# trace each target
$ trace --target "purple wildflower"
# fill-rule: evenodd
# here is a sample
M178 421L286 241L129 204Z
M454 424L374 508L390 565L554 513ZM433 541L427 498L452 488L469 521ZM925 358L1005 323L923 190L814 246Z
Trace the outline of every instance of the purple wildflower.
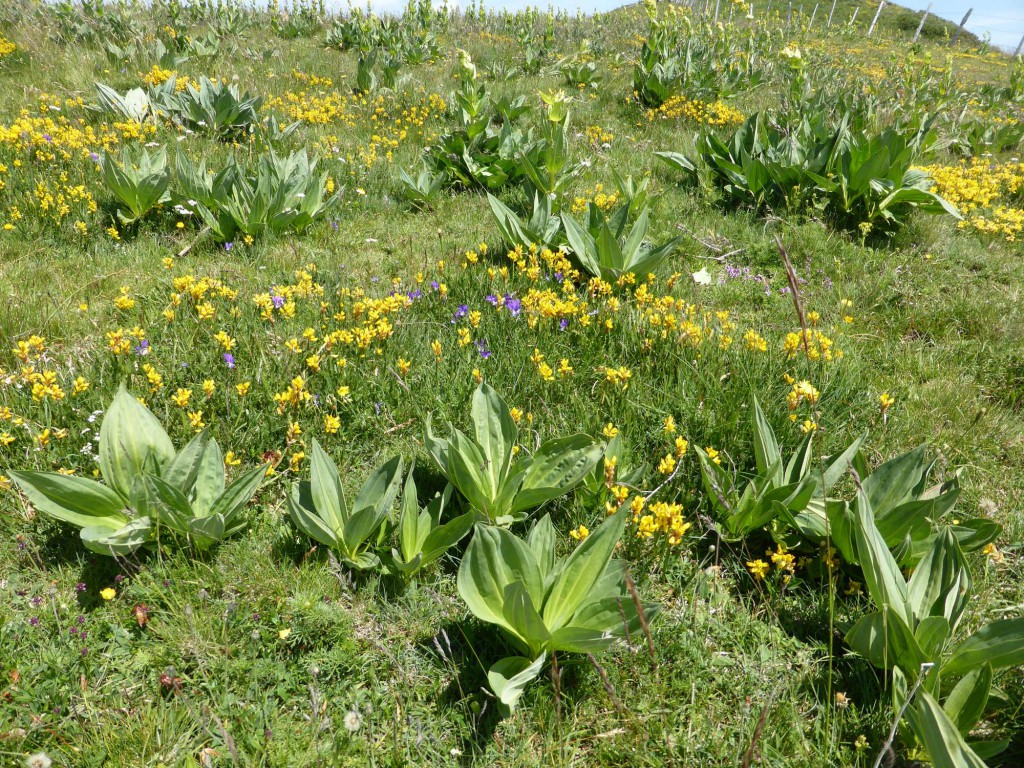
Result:
M490 357L492 353L487 347L486 340L482 339L476 342L476 345L481 358L486 359Z
M86 591L87 587L85 583L81 582L80 582L78 583L77 583L75 588L77 592L81 593Z
M566 317L560 320L559 326L560 331L566 331L569 325L569 321Z
M134 353L138 356L143 356L148 354L150 345L148 340L143 339L134 349Z
M234 242L229 241L224 243L224 247L225 251L230 251L234 246Z
M285 303L284 297L277 295L275 295L270 298L275 309L280 309Z
M496 296L492 294L488 294L485 298L485 301L493 306L497 306L498 300Z
M34 616L29 619L29 625L34 627L38 625L40 620L38 616Z
M436 291L439 290L440 285L439 285L438 281L434 280L436 281L431 281L430 285L431 285L432 289Z
M225 352L223 356L224 361L228 369L235 369L235 359L231 353Z
M522 306L521 301L512 294L505 295L505 306L513 317L518 317L521 311Z

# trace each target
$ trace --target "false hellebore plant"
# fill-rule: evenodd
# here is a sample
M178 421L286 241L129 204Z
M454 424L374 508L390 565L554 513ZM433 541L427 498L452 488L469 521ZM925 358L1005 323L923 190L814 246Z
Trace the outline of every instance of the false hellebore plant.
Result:
M941 528L907 580L880 531L867 489L860 489L855 509L852 537L863 571L866 589L877 610L862 617L846 634L846 644L876 667L893 671L893 708L905 718L906 737L912 747L923 748L933 765L945 768L984 768L983 759L1004 750L1009 742L974 739L969 736L989 706L994 671L1024 665L1024 618L999 619L983 625L965 638L957 629L972 594L972 579L957 536L951 528Z
M586 435L580 434L545 441L532 456L525 456L513 461L519 431L506 403L489 384L482 383L472 396L473 439L453 427L447 440L433 434L429 415L426 424L424 439L427 450L443 474L484 520L503 526L526 519L528 511L567 493L583 480L603 455L605 445Z
M239 515L258 488L267 470L264 466L247 471L228 486L221 449L204 429L178 453L156 417L121 386L108 410L100 429L99 462L104 484L78 476L36 471L10 471L9 475L37 510L81 528L80 536L86 548L102 554L124 555L155 539L161 526L185 537L198 549L204 549L246 527Z
M351 507L347 504L338 468L314 438L312 442L310 480L297 482L287 500L289 512L297 527L310 537L337 552L343 562L350 567L362 570L377 566L381 560L372 550L382 537L389 512L399 492L403 470L403 459L397 455L372 473L362 486Z
M556 533L548 515L535 522L524 541L503 528L479 523L460 565L457 581L460 594L472 613L480 620L500 626L520 653L497 661L488 671L488 682L506 712L512 710L527 684L537 678L550 652L594 653L605 650L615 642L641 630L640 609L626 592L624 563L611 557L624 529L628 510L625 506L598 526L568 557L556 557ZM658 611L654 605L642 607L648 620Z

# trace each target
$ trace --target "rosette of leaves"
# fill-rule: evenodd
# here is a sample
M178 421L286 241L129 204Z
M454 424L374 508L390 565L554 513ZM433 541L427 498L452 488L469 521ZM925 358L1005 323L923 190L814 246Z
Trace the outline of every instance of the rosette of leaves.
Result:
M345 564L355 569L363 570L375 567L381 562L374 550L383 540L390 510L400 490L403 462L401 457L394 457L370 475L356 496L351 506L347 504L339 470L315 438L312 442L310 462L311 468L310 480L295 483L287 499L289 513L296 526L306 535L334 551Z
M590 274L613 283L621 276L628 273L644 276L653 271L672 253L681 239L677 236L655 247L646 241L649 224L648 207L643 207L632 226L626 232L629 206L621 206L609 218L592 202L588 210L587 220L582 224L566 212L562 217L568 242L581 267Z
M500 232L507 244L512 247L518 246L528 249L534 245L543 248L551 248L555 246L561 226L559 217L552 215L551 198L537 192L533 199L533 211L529 221L524 221L498 198L488 193L488 201Z
M548 515L535 522L524 541L501 527L478 524L460 565L457 580L460 595L477 619L499 626L520 653L499 660L488 671L488 682L506 712L513 710L526 685L538 677L549 654L560 652L591 654L604 651L620 639L640 633L642 625L638 606L627 593L624 562L611 558L626 523L627 508L622 508L607 519L565 558L556 556L557 535ZM658 609L650 604L642 607L648 621L656 615Z
M287 155L278 155L272 151L260 156L254 169L248 170L230 156L223 170L213 175L207 174L204 159L197 166L179 151L176 160L176 170L181 192L179 203L196 211L217 239L223 241L231 240L238 232L255 237L267 230L277 233L288 231L301 232L323 217L340 200L341 188L330 194L326 193L328 173L318 171L318 160L310 161L304 149Z
M930 546L907 579L880 532L868 492L860 490L851 535L863 570L866 589L877 610L860 618L846 634L846 644L876 667L893 671L893 709L901 711L911 693L911 681L921 680L916 703L906 708L904 736L913 745L922 744L934 765L982 767L984 758L1000 753L1009 743L971 738L970 734L987 710L995 671L1024 665L1024 618L1006 618L988 622L966 636L958 630L962 616L972 598L973 580L954 531L944 527L931 540Z
M153 540L161 525L185 536L196 546L202 549L244 527L239 515L265 475L265 467L255 468L227 486L223 460L215 441L204 430L178 453L156 417L121 386L107 412L100 429L99 462L103 483L72 475L34 471L9 471L9 475L37 510L81 529L80 536L87 549L107 555L125 555Z
M474 393L472 401L473 436L469 437L453 427L448 438L437 437L432 430L431 416L427 418L424 440L427 449L438 468L483 520L502 525L525 519L529 511L567 493L583 480L603 455L605 445L584 434L548 440L533 454L514 458L518 429L506 403L495 390L483 382Z
M387 564L389 569L408 579L444 555L446 551L464 538L472 528L477 516L471 511L442 522L442 517L450 505L453 488L449 483L442 492L436 494L422 510L419 505L414 475L415 461L411 466L402 492L401 511L395 528L398 547L392 549Z
M127 210L117 209L117 217L123 226L134 224L153 208L171 199L169 192L170 174L165 149L161 148L151 155L144 147L134 151L123 148L119 160L104 152L101 164L105 186L123 203Z
M146 92L139 88L131 89L122 95L107 85L96 82L95 86L97 93L99 110L141 124L151 117L153 113L150 99Z
M165 88L160 106L163 113L179 124L193 130L208 132L221 139L228 140L254 131L259 123L258 113L264 98L247 93L242 94L237 84L211 80L205 76L200 79L198 88L190 82L184 91L176 92L173 83L175 76L165 82L173 84L170 89Z

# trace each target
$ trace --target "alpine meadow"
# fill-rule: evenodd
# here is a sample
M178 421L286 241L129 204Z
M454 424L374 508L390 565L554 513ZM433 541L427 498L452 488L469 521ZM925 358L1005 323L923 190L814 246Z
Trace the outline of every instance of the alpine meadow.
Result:
M939 18L874 0L653 1L596 13L410 0L403 10L228 0L3 0L0 24L0 766L36 768L296 766L971 768L1024 766L1024 61Z

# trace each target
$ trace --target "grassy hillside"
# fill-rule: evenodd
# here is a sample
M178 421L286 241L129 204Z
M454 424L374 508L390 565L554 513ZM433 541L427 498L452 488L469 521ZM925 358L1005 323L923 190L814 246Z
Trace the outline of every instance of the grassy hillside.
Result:
M43 5L17 0L0 7L0 706L0 765L392 765L869 766L887 748L886 764L1019 765L1024 757L1021 535L1024 531L1023 166L1024 66L966 36L951 49L938 19L911 48L915 14L890 6L872 38L864 37L874 8L840 0L831 30L809 2L788 26L782 6L721 14L721 28L676 8L632 6L598 17L438 11L421 2L391 21L300 7ZM403 575L412 511L455 484L442 518L478 525L414 575ZM522 575L549 553L587 564L565 579L582 600L611 596L556 639L551 579ZM517 462L564 458L513 515L483 488L512 455ZM326 472L321 445L350 503L318 527L289 498L295 483ZM363 482L396 455L416 481L396 499ZM495 663L542 658L510 711ZM225 520L213 504L224 471L230 480L265 477ZM1005 642L968 666L953 650L992 621ZM488 445L460 464L431 441L455 428ZM381 504L358 538L336 520ZM484 611L467 592L487 586L509 614ZM184 447L199 435L201 453L192 473ZM885 740L906 699L911 700L891 747ZM322 510L335 493L325 482L315 497ZM475 433L473 405L493 418ZM913 577L914 610L899 595ZM504 546L486 561L485 541Z

